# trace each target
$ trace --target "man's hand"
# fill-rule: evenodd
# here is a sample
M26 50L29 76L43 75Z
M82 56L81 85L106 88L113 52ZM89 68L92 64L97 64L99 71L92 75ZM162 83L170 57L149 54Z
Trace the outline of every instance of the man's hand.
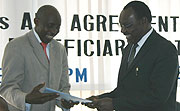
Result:
M74 102L70 100L68 101L64 99L61 99L61 103L62 107L66 108L64 109L69 109L75 105L78 105L80 103L78 102Z
M26 95L25 100L26 103L33 104L42 104L48 101L50 101L60 96L59 94L55 93L42 93L39 91L43 86L44 88L45 83L41 83L43 84L40 84L33 88L33 89L30 93Z
M110 98L105 97L107 98L98 99L94 101L93 100L93 104L96 104L97 106L98 111L113 111L113 108L112 99Z
M112 99L110 98L103 98L101 99L97 96L92 96L86 99L93 101L92 103L81 103L84 105L90 108L94 108L92 109L97 108L98 111L113 111Z
M97 104L94 104L93 102L91 103L81 103L81 104L86 106L90 108L94 108L92 109L97 108ZM99 97L97 96L92 96L88 98L85 98L92 101L95 101L99 99Z

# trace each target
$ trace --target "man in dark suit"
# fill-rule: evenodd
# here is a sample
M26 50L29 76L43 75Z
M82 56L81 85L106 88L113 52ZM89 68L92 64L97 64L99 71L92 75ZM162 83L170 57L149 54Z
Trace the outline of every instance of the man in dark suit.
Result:
M121 28L121 32L127 37L128 44L123 51L121 64L119 72L118 83L116 88L112 92L103 94L98 96L92 96L88 99L93 100L93 102L85 105L91 108L96 108L100 111L114 111L112 110L121 111L176 111L176 92L177 88L178 66L178 58L177 51L175 47L172 43L161 36L151 27L151 21L152 19L150 10L146 4L140 1L132 1L125 6L122 11L120 15L119 21Z

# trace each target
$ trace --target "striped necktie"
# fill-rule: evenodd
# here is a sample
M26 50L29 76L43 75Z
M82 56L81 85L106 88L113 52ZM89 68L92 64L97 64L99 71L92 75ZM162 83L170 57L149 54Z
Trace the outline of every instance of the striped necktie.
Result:
M137 42L136 44L134 44L130 51L129 59L128 60L128 68L132 62L133 62L136 51L136 49L138 46Z

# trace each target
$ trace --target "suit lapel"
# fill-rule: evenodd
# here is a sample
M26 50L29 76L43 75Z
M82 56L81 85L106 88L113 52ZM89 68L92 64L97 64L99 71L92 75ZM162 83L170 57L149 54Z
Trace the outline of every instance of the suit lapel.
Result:
M124 50L122 54L123 54L120 68L119 73L119 80L121 78L122 79L126 74L128 66L127 64L128 62L128 58L130 50L132 46L133 45L129 45L129 43L126 48Z
M122 61L124 67L123 70L124 68L123 72L125 72L127 71L128 67L128 59L129 55L132 45L128 45L127 48L127 49L123 56L124 56L124 59ZM124 74L125 74L126 73L124 73Z
M123 75L122 80L132 69L145 55L153 45L154 41L155 43L154 39L156 35L155 36L156 32L154 30L152 33L148 38L144 44L141 48L140 50L136 56L134 60L128 68L125 69L127 69ZM126 60L126 63L128 61L128 57L130 50L129 48L127 55L125 56L127 56L125 60ZM127 65L126 66L127 68Z
M29 40L31 45L32 45L33 49L33 51L35 55L39 61L44 67L48 69L48 66L49 64L47 59L42 48L42 47L36 38L32 30L31 30L28 37Z
M56 84L57 81L56 81L59 77L61 73L60 74L59 63L60 65L59 56L61 56L57 54L60 52L59 46L57 49L56 43L55 45L54 41L53 39L50 43L50 48L49 52L50 56L50 69L48 70L50 70L49 74L50 72L49 77L49 87L54 88L52 89L57 89L57 86L59 85L53 85Z
M53 40L50 44L50 51L49 49L50 57L50 66L54 66L53 65L56 61L56 52L57 52L53 43L52 44Z

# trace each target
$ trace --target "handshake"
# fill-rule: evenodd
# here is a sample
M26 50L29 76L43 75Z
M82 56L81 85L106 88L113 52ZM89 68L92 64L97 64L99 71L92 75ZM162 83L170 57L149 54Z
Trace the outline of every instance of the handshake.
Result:
M110 98L101 98L101 99L97 96L92 96L88 98L84 99L77 97L73 96L69 94L54 90L49 88L45 88L44 94L45 93L56 93L60 95L60 96L55 99L60 100L64 102L62 103L67 105L61 105L64 106L65 107L66 108L65 106L66 106L70 106L73 107L73 106L78 104L81 103L81 104L93 109L97 108L98 111L113 111L112 103L112 99ZM71 107L68 108L69 109Z
M81 102L81 104L86 106L90 108L94 108L93 109L97 108L98 111L113 111L112 99L107 97L103 98L99 98L98 96L92 96L88 98L87 99L87 100L91 100L93 102L89 102L85 103Z
M42 104L46 102L51 100L56 99L61 101L61 106L65 108L65 109L69 109L75 105L79 104L81 101L81 104L93 109L97 108L98 111L113 111L112 99L110 98L104 97L106 98L101 98L98 96L92 96L88 98L84 99L73 96L69 94L54 90L49 88L45 88L44 92L42 94L39 90L43 87L44 87L45 83L42 83L35 87L30 93L26 95L25 102L31 104Z
M54 90L49 88L45 88L44 93L56 93L60 95L60 96L55 99L60 100L61 100L62 104L63 102L62 106L67 109L69 109L75 105L79 104L80 102L83 105L87 106L87 107L95 109L96 107L98 111L113 111L112 103L112 99L110 98L101 98L101 99L97 96L92 96L86 99L84 99L77 97L73 96L69 94ZM70 107L65 107L68 106Z

